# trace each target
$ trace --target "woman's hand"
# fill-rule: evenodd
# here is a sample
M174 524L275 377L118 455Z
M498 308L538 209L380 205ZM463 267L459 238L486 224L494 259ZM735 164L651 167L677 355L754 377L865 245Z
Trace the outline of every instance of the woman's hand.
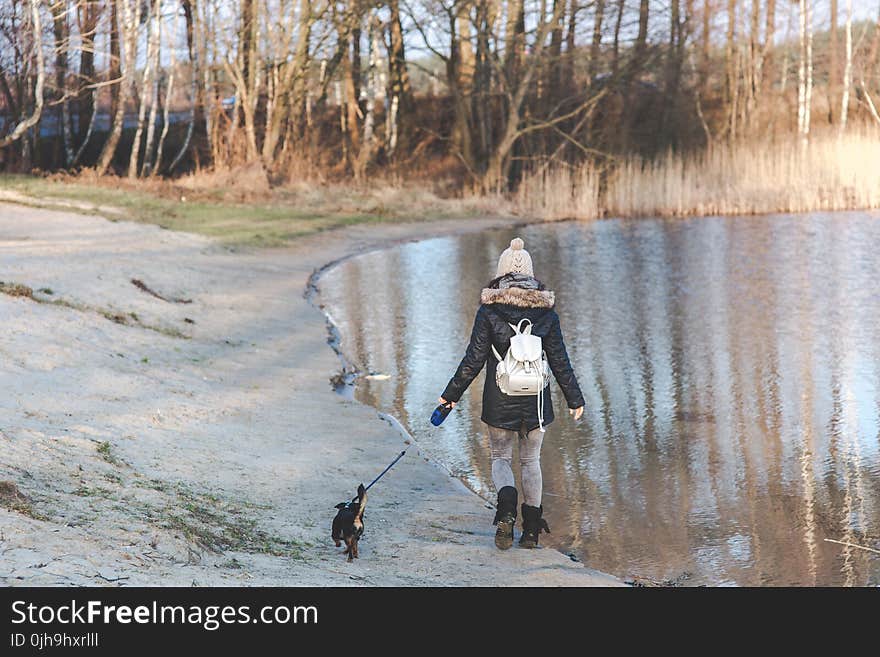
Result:
M584 406L574 409L569 409L570 414L573 416L574 420L578 420L582 417L584 410Z
M451 407L453 408L455 407L457 403L455 402L449 402L443 398L441 397L440 396L439 401L444 406L451 403Z

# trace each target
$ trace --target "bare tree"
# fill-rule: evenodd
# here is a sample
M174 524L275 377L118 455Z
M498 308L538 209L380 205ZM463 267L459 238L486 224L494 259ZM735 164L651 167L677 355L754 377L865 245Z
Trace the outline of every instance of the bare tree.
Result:
M776 25L776 0L767 0L766 5L764 44L762 56L762 79L765 95L771 88L775 81L775 63L773 58L773 54L775 45Z
M559 25L563 15L564 3L555 3L552 13L549 17L543 0L537 16L538 23L530 49L530 57L513 68L498 67L497 73L501 79L501 88L507 102L502 120L503 129L499 140L488 155L485 170L480 184L483 190L500 190L504 184L510 162L508 157L515 143L526 133L536 130L536 126L522 126L523 117L522 113L525 99L537 69L549 32ZM555 116L554 121L559 122L564 119Z
M266 114L262 153L263 165L270 169L276 157L276 151L287 127L299 126L305 101L310 54L309 47L314 17L311 0L300 0L297 13L297 22L291 21L289 27L280 23L273 25L268 20L265 32L272 59L271 69L267 73ZM293 2L288 10L293 11Z
M97 0L77 0L76 5L77 25L81 42L80 47L80 58L76 96L77 102L78 129L80 142L79 149L74 158L73 166L79 160L85 147L91 136L94 125L96 113L95 63L96 45L95 39L103 9L103 4ZM89 126L84 137L82 133L85 125Z
M737 135L737 117L739 97L739 88L737 58L737 0L727 0L727 24L725 53L726 69L726 101L728 108L728 133L731 139L735 139Z
M589 73L591 78L597 74L603 31L603 24L605 9L605 0L596 0L594 11L594 20L589 59ZM576 10L574 3L572 9L572 16ZM572 29L569 27L569 34L572 34Z
M626 0L618 0L616 16L613 34L612 59L612 73L615 77L619 71L620 49L620 36Z

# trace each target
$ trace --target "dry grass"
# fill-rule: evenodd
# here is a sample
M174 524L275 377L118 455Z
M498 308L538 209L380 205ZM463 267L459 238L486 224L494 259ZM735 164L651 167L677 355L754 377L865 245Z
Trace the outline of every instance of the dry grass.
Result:
M15 512L40 520L46 519L42 515L36 512L33 507L30 500L20 491L15 483L6 479L0 482L0 507Z
M33 289L25 285L12 282L8 282L0 281L0 293L2 293L14 297L20 297L32 299L34 298Z
M523 210L547 219L566 217L589 219L604 216L630 217L728 215L880 208L880 134L876 131L853 132L841 139L834 135L816 135L805 149L795 138L770 143L758 142L714 146L699 154L671 154L654 161L632 159L622 162L607 172L606 186L602 190L600 173L592 164L575 171L553 170L529 178L523 185L516 200Z
M555 220L568 218L583 219L592 219L602 215L600 200L600 173L594 166L583 166L577 169L565 168L546 168L524 179L518 188L515 197L516 205L520 213L549 220Z
M0 176L0 186L33 199L35 204L67 204L73 210L157 224L170 229L203 234L233 245L278 246L308 234L354 224L382 223L496 216L510 211L508 202L494 197L443 198L424 185L375 180L363 185L301 181L271 186L259 165L194 174L175 180L148 179L143 181L97 176L87 170L76 176L58 174L47 177L10 175Z
M271 180L259 164L193 174L174 180L132 180L97 176L87 170L76 176L0 176L0 185L39 203L67 203L72 209L158 224L167 228L208 235L229 244L261 246L280 245L315 232L356 224L482 217L516 214L543 220L570 218L730 215L880 208L880 130L854 129L842 140L834 134L814 135L806 149L794 138L716 145L698 153L672 153L656 160L617 160L603 168L589 163L579 167L545 167L526 177L508 200L497 196L445 198L433 190L441 190L442 175L435 183L409 182L398 179L373 179L363 184L323 182L303 176L296 181ZM27 294L24 290L0 289L7 294Z

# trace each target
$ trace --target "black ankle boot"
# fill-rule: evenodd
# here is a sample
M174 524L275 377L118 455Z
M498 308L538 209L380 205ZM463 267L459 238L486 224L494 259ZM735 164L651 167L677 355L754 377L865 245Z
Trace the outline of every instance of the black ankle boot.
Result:
M520 547L527 548L537 548L539 535L543 531L550 533L549 527L546 521L542 518L543 506L535 507L522 504L523 530L519 543Z
M512 545L514 537L514 528L516 520L518 495L516 488L509 486L504 486L498 492L497 511L493 522L497 527L495 538L495 543L498 548L502 550L509 549Z

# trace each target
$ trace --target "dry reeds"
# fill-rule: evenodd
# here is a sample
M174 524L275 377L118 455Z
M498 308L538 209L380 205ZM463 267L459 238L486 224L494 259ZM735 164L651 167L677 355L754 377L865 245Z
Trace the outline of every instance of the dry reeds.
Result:
M596 166L588 163L577 170L552 169L527 177L518 190L517 204L522 212L547 219L567 217L587 219L603 216L639 217L756 214L879 208L880 204L880 132L861 131L839 138L835 135L817 135L805 146L793 138L770 143L756 142L715 145L698 154L670 153L656 160L628 159L608 169L604 189Z
M524 178L517 190L515 197L515 204L520 212L548 220L553 220L566 218L589 219L601 216L602 211L600 203L600 173L594 165L586 164L574 169L569 167L545 168Z

